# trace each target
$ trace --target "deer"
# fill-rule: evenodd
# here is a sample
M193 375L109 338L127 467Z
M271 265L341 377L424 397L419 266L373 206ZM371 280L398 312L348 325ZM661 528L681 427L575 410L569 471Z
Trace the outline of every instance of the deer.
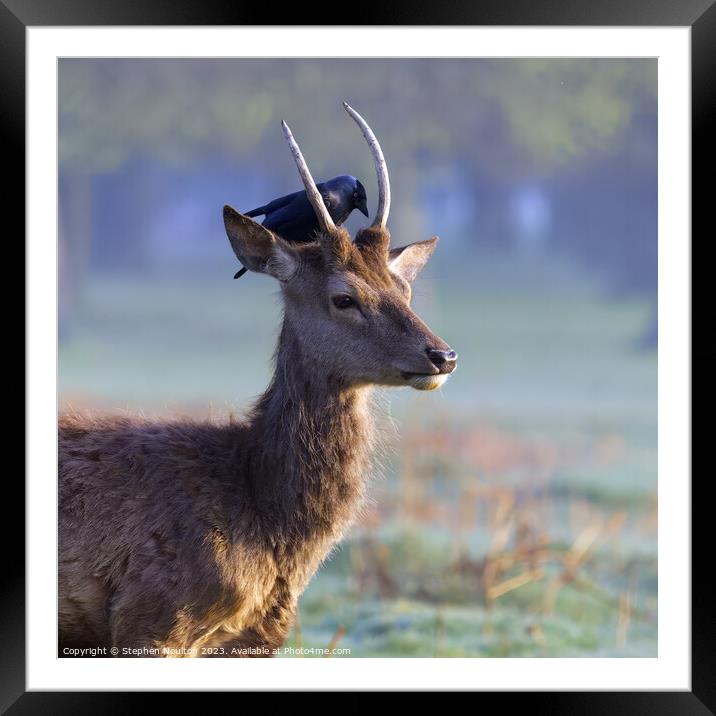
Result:
M334 225L290 128L282 121L282 130L320 226L313 242L293 245L226 204L223 213L225 231L236 257L251 271L273 277L279 284L284 313L270 383L242 421L152 420L138 417L68 413L59 415L58 656L84 654L97 647L114 656L264 657L276 655L291 630L301 593L363 509L377 438L372 407L376 388L387 385L427 391L440 387L456 367L457 353L428 327L411 308L411 285L434 251L438 237L390 249L390 182L383 152L370 126L350 105L343 104L368 143L376 169L379 196L374 220L351 237L345 228Z

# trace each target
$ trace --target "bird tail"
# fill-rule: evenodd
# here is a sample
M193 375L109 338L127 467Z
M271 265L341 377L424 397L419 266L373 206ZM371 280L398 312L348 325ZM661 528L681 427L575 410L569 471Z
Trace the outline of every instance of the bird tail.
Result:
M266 207L262 206L254 209L250 211L244 213L244 216L250 217L251 218L265 214Z

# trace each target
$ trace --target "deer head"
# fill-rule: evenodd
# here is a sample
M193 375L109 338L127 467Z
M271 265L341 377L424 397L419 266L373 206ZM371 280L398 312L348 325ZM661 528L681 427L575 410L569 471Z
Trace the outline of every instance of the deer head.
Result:
M456 367L457 354L425 325L411 308L411 284L430 257L438 241L437 237L392 249L387 224L390 205L390 186L386 162L377 139L364 119L344 102L344 107L360 128L369 145L375 162L379 192L376 215L371 225L359 231L353 241L346 230L334 224L289 127L283 122L283 131L321 228L312 244L291 244L229 206L224 206L224 223L229 240L238 259L250 270L270 275L280 281L285 311L284 327L292 336L292 360L300 361L304 370L347 388L371 384L412 387L423 391L438 388Z

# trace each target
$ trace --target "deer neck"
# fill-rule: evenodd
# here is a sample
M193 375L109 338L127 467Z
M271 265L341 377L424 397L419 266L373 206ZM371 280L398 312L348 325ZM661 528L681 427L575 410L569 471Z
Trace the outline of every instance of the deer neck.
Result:
M278 527L291 533L330 535L341 531L351 520L362 498L373 445L373 429L369 406L370 387L346 387L333 377L312 369L312 360L303 353L300 341L289 322L284 320L276 356L275 372L267 390L257 403L252 422L256 437L257 460L251 462L260 469L252 470L253 491L262 513L282 522Z

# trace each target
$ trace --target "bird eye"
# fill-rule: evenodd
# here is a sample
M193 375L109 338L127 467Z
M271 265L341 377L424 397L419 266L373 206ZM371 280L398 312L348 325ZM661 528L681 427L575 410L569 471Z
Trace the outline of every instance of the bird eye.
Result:
M353 196L355 197L353 198L358 198L359 194L358 196L358 192L354 192Z
M340 295L332 297L332 301L335 307L339 309L345 309L355 307L356 303L352 297L348 295Z

